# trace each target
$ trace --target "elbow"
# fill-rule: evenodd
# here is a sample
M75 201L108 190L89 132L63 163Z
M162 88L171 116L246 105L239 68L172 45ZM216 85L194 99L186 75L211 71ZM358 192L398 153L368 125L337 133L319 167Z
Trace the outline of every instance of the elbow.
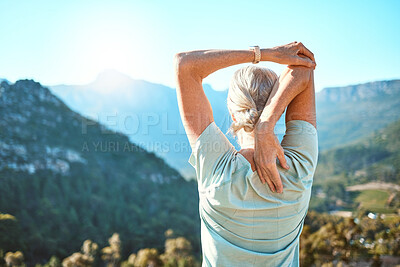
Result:
M186 71L189 69L189 64L188 60L187 55L185 52L181 52L174 55L173 63L174 65L174 69L176 74Z
M198 62L194 54L190 52L183 52L175 54L174 59L174 65L175 75L178 76L185 77L189 77L189 76L195 79L195 80L202 81L206 76L202 75L202 72L200 68L199 70Z
M314 69L303 66L290 66L289 68L288 66L289 72L290 72L292 76L296 78L298 82L306 84L308 84L309 80L310 80L311 74L314 71L312 70Z

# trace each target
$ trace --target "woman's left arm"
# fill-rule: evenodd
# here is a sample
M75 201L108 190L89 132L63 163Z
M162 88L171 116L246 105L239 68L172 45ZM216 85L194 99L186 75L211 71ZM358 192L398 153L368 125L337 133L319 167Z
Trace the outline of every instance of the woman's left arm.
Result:
M202 83L203 79L215 71L234 65L253 61L255 55L252 50L199 50L195 51L183 52L175 55L174 61L175 75L177 87L177 91L178 103L182 120L190 143L193 145L201 134L209 124L213 122L213 115L211 106L203 90ZM261 49L261 60L270 60L271 49Z
M198 50L175 54L174 61L175 75L177 87L177 91L178 103L183 124L190 143L193 147L197 139L209 124L213 122L213 115L211 106L203 90L202 83L203 79L215 71L234 65L249 62L253 62L255 55L254 51L250 50ZM294 42L287 45L270 48L260 49L261 55L261 61L270 61L282 64L293 65L301 65L315 68L315 61L314 56L302 43ZM262 173L258 173L264 182L268 180ZM280 180L279 174L271 180ZM276 155L270 155L275 163ZM263 168L271 169L271 165ZM305 55L305 58L299 55Z

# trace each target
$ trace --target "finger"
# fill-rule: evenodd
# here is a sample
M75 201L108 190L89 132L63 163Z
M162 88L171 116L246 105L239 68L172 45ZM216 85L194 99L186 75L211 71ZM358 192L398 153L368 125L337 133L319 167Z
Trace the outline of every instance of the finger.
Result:
M306 66L310 68L316 67L315 66L316 64L308 58L305 57L303 58L299 56L295 56L294 61L296 66L297 65L301 65Z
M267 183L269 187L272 192L276 192L276 190L274 184L269 180L267 180Z
M275 135L275 146L277 150L276 154L278 158L280 164L283 168L288 169L289 169L289 167L286 161L286 160L285 156L284 151L277 137ZM276 164L273 165L276 166Z
M315 58L313 53L301 43L298 43L300 52L301 53L308 57L314 62L315 62Z
M262 170L259 170L263 173L263 177L267 178L265 180L265 181L268 185L268 186L272 192L276 192L276 189L273 183L270 179L268 172L266 171L262 168L259 168Z
M288 171L289 167L286 160L283 150L283 148L280 152L279 154L278 152L278 158L281 166L286 169L287 169Z
M276 166L269 165L268 168L265 168L262 170L264 174L263 174L267 181L267 183L272 192L277 192L277 189L273 180L274 179L272 170L277 167Z
M262 173L261 168L258 167L256 163L256 170L262 184L265 184L266 182L266 181Z
M265 181L265 176L264 178L262 171L261 173L261 168L259 166L259 162L258 162L256 157L254 157L255 167L256 167L256 171L260 179L261 183L263 183L264 185Z
M313 68L315 69L316 63L316 62L312 60L307 56L300 52L300 49L297 53L297 56L303 59L310 59L313 64L310 66L305 65L308 67Z
M283 186L281 180L280 175L277 168L276 167L272 169L272 175L273 179L272 181L276 189L276 192L281 193L283 192Z

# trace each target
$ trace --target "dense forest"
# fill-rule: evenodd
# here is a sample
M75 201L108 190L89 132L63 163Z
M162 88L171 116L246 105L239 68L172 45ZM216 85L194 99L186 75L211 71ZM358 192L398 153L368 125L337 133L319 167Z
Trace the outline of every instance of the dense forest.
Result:
M179 113L175 89L163 85L135 79L114 70L108 70L99 74L94 82L84 85L67 85L51 86L50 90L71 108L81 114L89 116L95 114L99 121L117 131L128 135L136 143L147 144L147 148L158 152L169 164L189 178L194 176L193 168L187 161L190 154L190 149L174 149L174 144L181 144L184 148L189 148L189 144L184 132L182 123L179 117ZM347 145L371 134L376 130L381 129L400 118L400 80L388 80L338 87L325 88L316 93L317 115L319 146L321 150L331 149L340 146ZM231 122L226 103L228 91L216 91L208 84L204 82L203 87L212 107L214 119L216 123L224 133L228 132ZM284 117L277 122L276 133L278 138L282 138L284 133ZM165 134L166 129L175 130L180 134ZM232 143L237 145L234 137L228 134L228 138ZM113 115L119 114L118 118L110 119L107 115ZM154 140L163 145L158 148L154 146ZM126 118L128 123L122 123ZM138 123L139 119L145 123ZM138 120L129 120L133 117Z
M330 149L356 142L361 138L365 138L374 132L387 126L387 125L400 119L400 80L390 80L386 81L378 81L341 87L335 87L325 88L316 94L317 116L319 143L322 150Z
M121 252L124 257L131 251L145 247L163 248L164 240L160 238L167 229L174 229L177 235L185 236L193 245L193 252L200 254L199 238L200 232L198 209L198 200L196 182L183 179L178 172L167 165L163 160L130 142L126 136L109 130L101 125L72 111L46 88L31 80L22 80L11 85L6 82L1 82L0 113L1 117L0 124L0 213L15 215L17 223L11 228L0 232L0 248L9 251L21 250L26 260L30 264L43 261L53 255L61 258L75 251L85 239L93 239L101 246L105 245L109 236L115 232L119 233L124 244Z
M376 131L370 136L362 139L349 145L330 150L324 151L319 155L318 165L314 179L313 190L313 197L311 201L311 208L321 212L345 208L351 210L357 210L358 207L354 200L359 194L345 190L348 186L367 183L372 181L377 182L396 184L400 184L400 121L397 121L384 128ZM386 191L391 195L390 202L386 204L386 209L377 212L396 212L400 207L400 191L394 187ZM331 197L318 197L322 195Z
M345 218L324 214L320 214L312 211L307 215L300 242L300 254L301 266L346 266L346 264L365 264L373 266L390 266L392 262L397 262L400 255L400 216L384 216L372 217L364 212L360 212L353 218ZM192 249L192 244L184 237L176 236L173 230L169 229L159 240L165 240L164 248L141 248L126 254L122 253L123 244L118 233L114 233L108 240L108 244L101 249L95 241L85 240L80 250L69 256L52 256L48 261L41 264L37 263L35 267L57 267L88 266L110 266L135 267L152 266L185 267L200 266L201 260ZM6 252L0 250L0 266L5 266L6 263L12 266L25 266L24 255L22 251ZM0 213L0 232L17 228L15 216ZM9 242L17 236L9 236Z
M194 180L188 181L156 155L131 142L127 136L111 130L94 121L75 113L46 88L31 80L21 80L12 85L4 81L0 85L0 154L0 265L23 266L195 266L201 265L200 230L197 186ZM313 195L301 238L301 266L343 266L354 262L387 266L399 256L400 232L399 210L400 206L399 190L393 185L400 184L400 138L400 120L353 143L321 152L313 187ZM351 186L362 184L370 181L383 182L390 188L367 190L349 190ZM328 215L333 211L351 212L351 216Z

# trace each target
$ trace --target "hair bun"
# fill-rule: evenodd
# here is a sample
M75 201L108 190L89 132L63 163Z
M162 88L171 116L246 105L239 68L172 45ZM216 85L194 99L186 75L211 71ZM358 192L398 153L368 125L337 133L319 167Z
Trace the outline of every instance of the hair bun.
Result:
M252 109L248 109L245 114L245 123L244 127L243 127L246 132L250 132L253 131L253 130L258 118L258 113L256 109L254 108L250 108Z
M237 112L234 114L235 118L235 121L233 122L231 127L233 132L235 133L241 129L243 128L246 132L252 132L254 128L259 116L258 112L256 108L253 108L249 109Z

